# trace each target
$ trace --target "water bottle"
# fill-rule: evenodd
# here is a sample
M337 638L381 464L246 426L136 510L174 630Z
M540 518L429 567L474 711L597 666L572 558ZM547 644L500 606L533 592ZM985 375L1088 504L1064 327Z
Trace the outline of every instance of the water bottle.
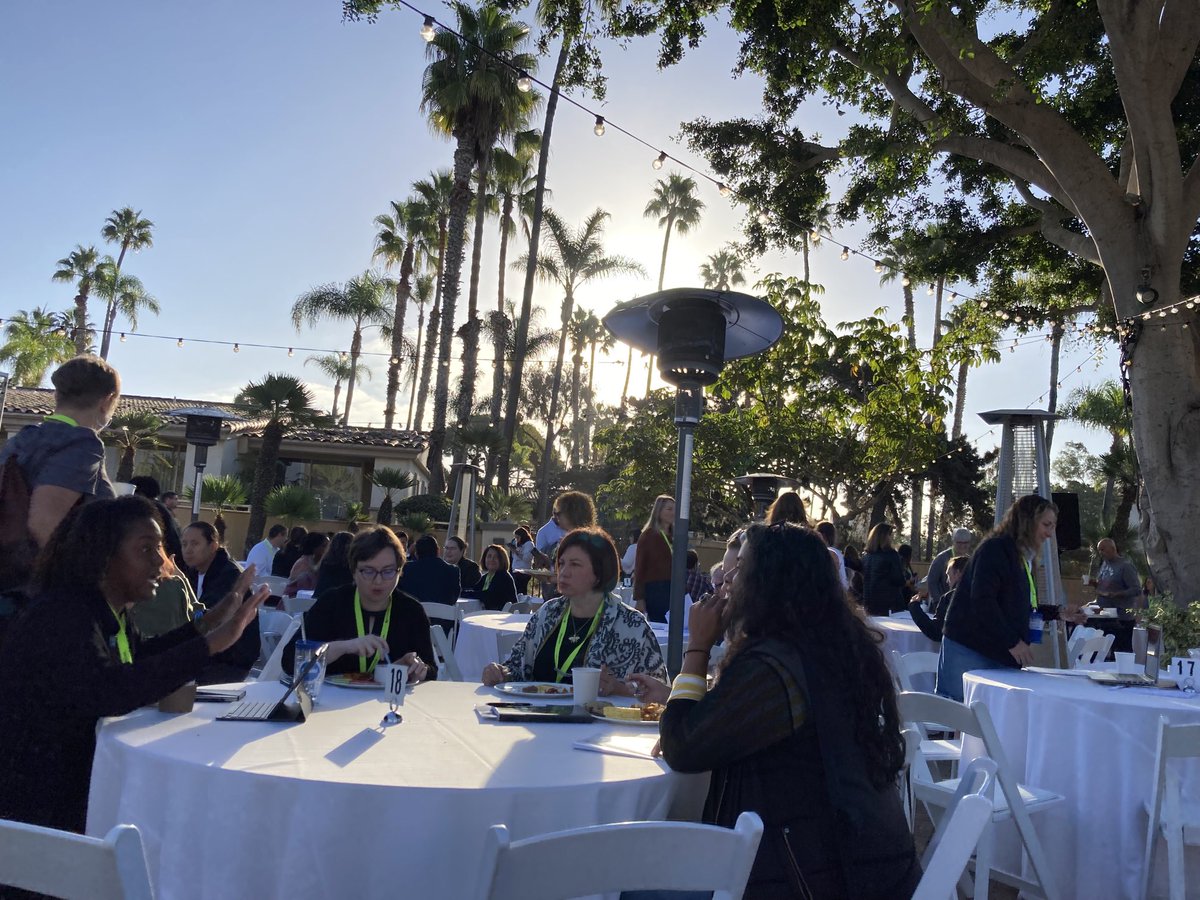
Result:
M1042 643L1044 626L1043 616L1035 609L1031 614L1029 620L1029 632L1028 643L1031 645L1038 645Z

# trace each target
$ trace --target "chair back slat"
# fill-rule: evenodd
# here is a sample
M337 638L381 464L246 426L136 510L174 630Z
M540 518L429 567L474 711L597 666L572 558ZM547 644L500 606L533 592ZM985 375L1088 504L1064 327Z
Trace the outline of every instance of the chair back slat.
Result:
M133 825L118 825L101 839L0 819L0 885L61 897L95 900L154 900L140 834Z

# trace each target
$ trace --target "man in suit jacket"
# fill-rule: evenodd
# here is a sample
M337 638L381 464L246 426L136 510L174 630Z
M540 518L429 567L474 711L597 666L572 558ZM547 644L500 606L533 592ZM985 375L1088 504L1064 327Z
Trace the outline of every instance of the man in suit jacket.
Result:
M460 596L461 586L459 567L448 563L440 557L438 543L432 536L424 535L415 542L414 549L416 556L405 564L399 587L422 602L440 603L454 606ZM449 634L446 620L433 620L440 622Z

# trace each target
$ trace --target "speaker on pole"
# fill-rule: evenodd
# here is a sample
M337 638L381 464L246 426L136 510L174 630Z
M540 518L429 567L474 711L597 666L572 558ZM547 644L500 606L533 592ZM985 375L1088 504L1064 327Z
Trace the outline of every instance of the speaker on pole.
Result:
M1056 533L1057 546L1060 551L1070 551L1079 549L1082 545L1082 537L1079 512L1079 503L1078 494L1071 492L1056 492L1052 494L1052 499L1058 508L1058 515Z

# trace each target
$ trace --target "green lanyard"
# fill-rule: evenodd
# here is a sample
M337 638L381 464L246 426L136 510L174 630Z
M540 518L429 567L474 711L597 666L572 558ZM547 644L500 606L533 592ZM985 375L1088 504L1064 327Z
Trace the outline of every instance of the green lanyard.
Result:
M1030 563L1026 560L1025 565L1029 586L1031 605L1033 608L1037 608L1037 588L1033 577Z
M61 414L56 413L43 417L43 422L52 422L50 421L60 422L74 427L78 427L78 422L71 417Z
M668 547L673 555L673 545L671 539L667 537L665 530L660 529L660 533L663 537Z
M484 575L483 580L483 585L482 590L486 592L489 588L494 574L495 573L489 572Z
M561 682L578 654L589 641L597 629L598 623L606 604L602 600L584 637L568 656L565 662L560 664L560 657L561 649L570 616L570 607L565 608L561 619L554 652L555 674L555 682Z
M130 644L126 628L126 618L123 611L119 612L115 610L112 610L118 624L118 631L116 637L116 645L120 662L124 664L133 664L133 658Z
M359 591L356 589L354 599L354 607L358 637L365 637L365 632ZM380 659L380 652L377 650L369 665L365 656L359 655L359 669L360 673L372 672ZM380 636L386 641L389 632L390 618L392 610L392 602L390 597L385 613Z

